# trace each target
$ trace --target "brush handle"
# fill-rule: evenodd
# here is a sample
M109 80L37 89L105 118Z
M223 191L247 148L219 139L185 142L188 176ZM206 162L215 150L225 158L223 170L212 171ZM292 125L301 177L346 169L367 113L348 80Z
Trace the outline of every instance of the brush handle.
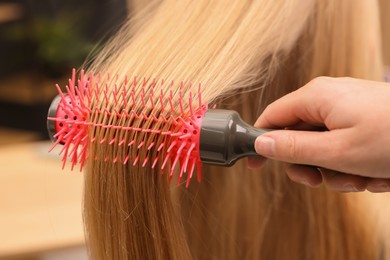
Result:
M204 163L225 166L231 166L240 158L253 155L258 155L255 150L254 145L255 139L259 136L271 130L264 129L258 129L244 122L236 111L217 109L211 109L206 112L202 121L199 144L200 154L201 161Z

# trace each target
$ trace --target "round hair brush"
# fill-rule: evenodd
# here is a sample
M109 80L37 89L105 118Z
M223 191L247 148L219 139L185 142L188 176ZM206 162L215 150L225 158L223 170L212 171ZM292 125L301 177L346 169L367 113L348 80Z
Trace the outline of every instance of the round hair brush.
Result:
M172 177L176 166L179 166L179 183L184 173L187 173L187 187L196 167L198 179L200 181L202 163L226 166L233 165L239 158L256 154L254 147L255 138L268 130L254 128L243 121L237 112L229 110L215 109L208 109L208 105L202 103L201 94L201 86L198 84L196 94L192 90L194 85L185 86L184 82L177 85L171 81L169 85L162 81L143 79L139 81L135 78L131 81L126 78L121 80L116 77L112 78L108 76L103 81L100 75L95 76L91 73L86 76L82 70L80 77L77 82L74 69L65 93L56 85L59 95L53 100L49 109L47 125L50 138L54 143L50 151L58 144L64 145L61 151L64 166L69 157L72 165L80 164L80 171L90 156L97 160L101 160L112 163L132 164L164 169L169 162L170 168L170 177ZM115 146L114 152L106 155L90 154L88 150L89 143L97 142L101 145Z

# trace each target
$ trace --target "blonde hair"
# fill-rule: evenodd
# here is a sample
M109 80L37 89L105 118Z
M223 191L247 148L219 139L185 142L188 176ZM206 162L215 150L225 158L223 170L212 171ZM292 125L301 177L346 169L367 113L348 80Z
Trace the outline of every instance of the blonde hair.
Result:
M291 183L283 172L283 165L270 161L261 172L251 172L242 161L230 168L204 167L202 184L192 181L189 188L168 184L166 172L147 166L106 162L95 158L111 158L128 155L141 161L150 155L158 156L156 151L101 144L97 141L90 146L90 157L85 175L84 214L88 246L92 259L240 259L376 259L381 251L380 237L369 229L365 216L353 214L359 197L329 192L325 187L313 190ZM380 80L381 70L377 7L374 1L366 0L351 1L327 0L278 0L272 1L210 0L165 0L154 3L135 20L130 20L94 61L90 70L117 75L117 82L123 82L126 75L132 78L162 79L166 82L202 83L202 99L204 103L216 102L218 106L238 110L247 122L253 122L267 104L286 93L294 90L316 76L350 76ZM99 140L119 136L124 139L160 143L169 139L161 135L130 132L113 129L93 128L90 133ZM115 103L111 95L109 109L123 109L154 114L166 113L159 107ZM134 117L125 118L96 114L90 119L97 123L129 125L135 122ZM164 84L158 84L153 88L156 93L172 90L175 105L180 98L179 88ZM141 127L168 128L161 124L154 125L149 121L136 123ZM181 90L187 95L192 89L188 87ZM142 91L138 88L136 95L140 96ZM145 86L150 92L151 83ZM107 84L112 90L115 84ZM107 104L94 104L103 107Z

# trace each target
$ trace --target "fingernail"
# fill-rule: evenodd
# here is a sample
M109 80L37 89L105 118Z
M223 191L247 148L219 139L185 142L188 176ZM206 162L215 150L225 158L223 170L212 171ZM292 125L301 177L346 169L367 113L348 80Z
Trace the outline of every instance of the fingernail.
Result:
M388 184L386 183L388 182L380 182L376 184L373 187L376 192L385 192L390 191L390 188Z
M306 185L304 186L312 187L312 185L305 179L298 179L297 181L301 184Z
M275 153L275 143L274 139L271 138L266 136L260 136L256 138L255 145L255 149L258 154L268 156L273 156Z
M359 192L363 190L360 190L355 186L349 183L348 183L344 185L343 184L342 191L347 192Z

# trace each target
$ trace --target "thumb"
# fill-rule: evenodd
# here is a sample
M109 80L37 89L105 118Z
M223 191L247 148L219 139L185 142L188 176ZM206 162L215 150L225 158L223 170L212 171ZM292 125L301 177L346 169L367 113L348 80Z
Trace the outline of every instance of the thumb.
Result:
M340 151L340 140L344 139L338 136L341 134L336 130L332 131L319 132L309 131L285 130L275 130L262 135L258 137L255 142L255 149L258 154L273 159L296 164L301 164L321 166L325 167L340 159L338 155L336 155L337 151Z

